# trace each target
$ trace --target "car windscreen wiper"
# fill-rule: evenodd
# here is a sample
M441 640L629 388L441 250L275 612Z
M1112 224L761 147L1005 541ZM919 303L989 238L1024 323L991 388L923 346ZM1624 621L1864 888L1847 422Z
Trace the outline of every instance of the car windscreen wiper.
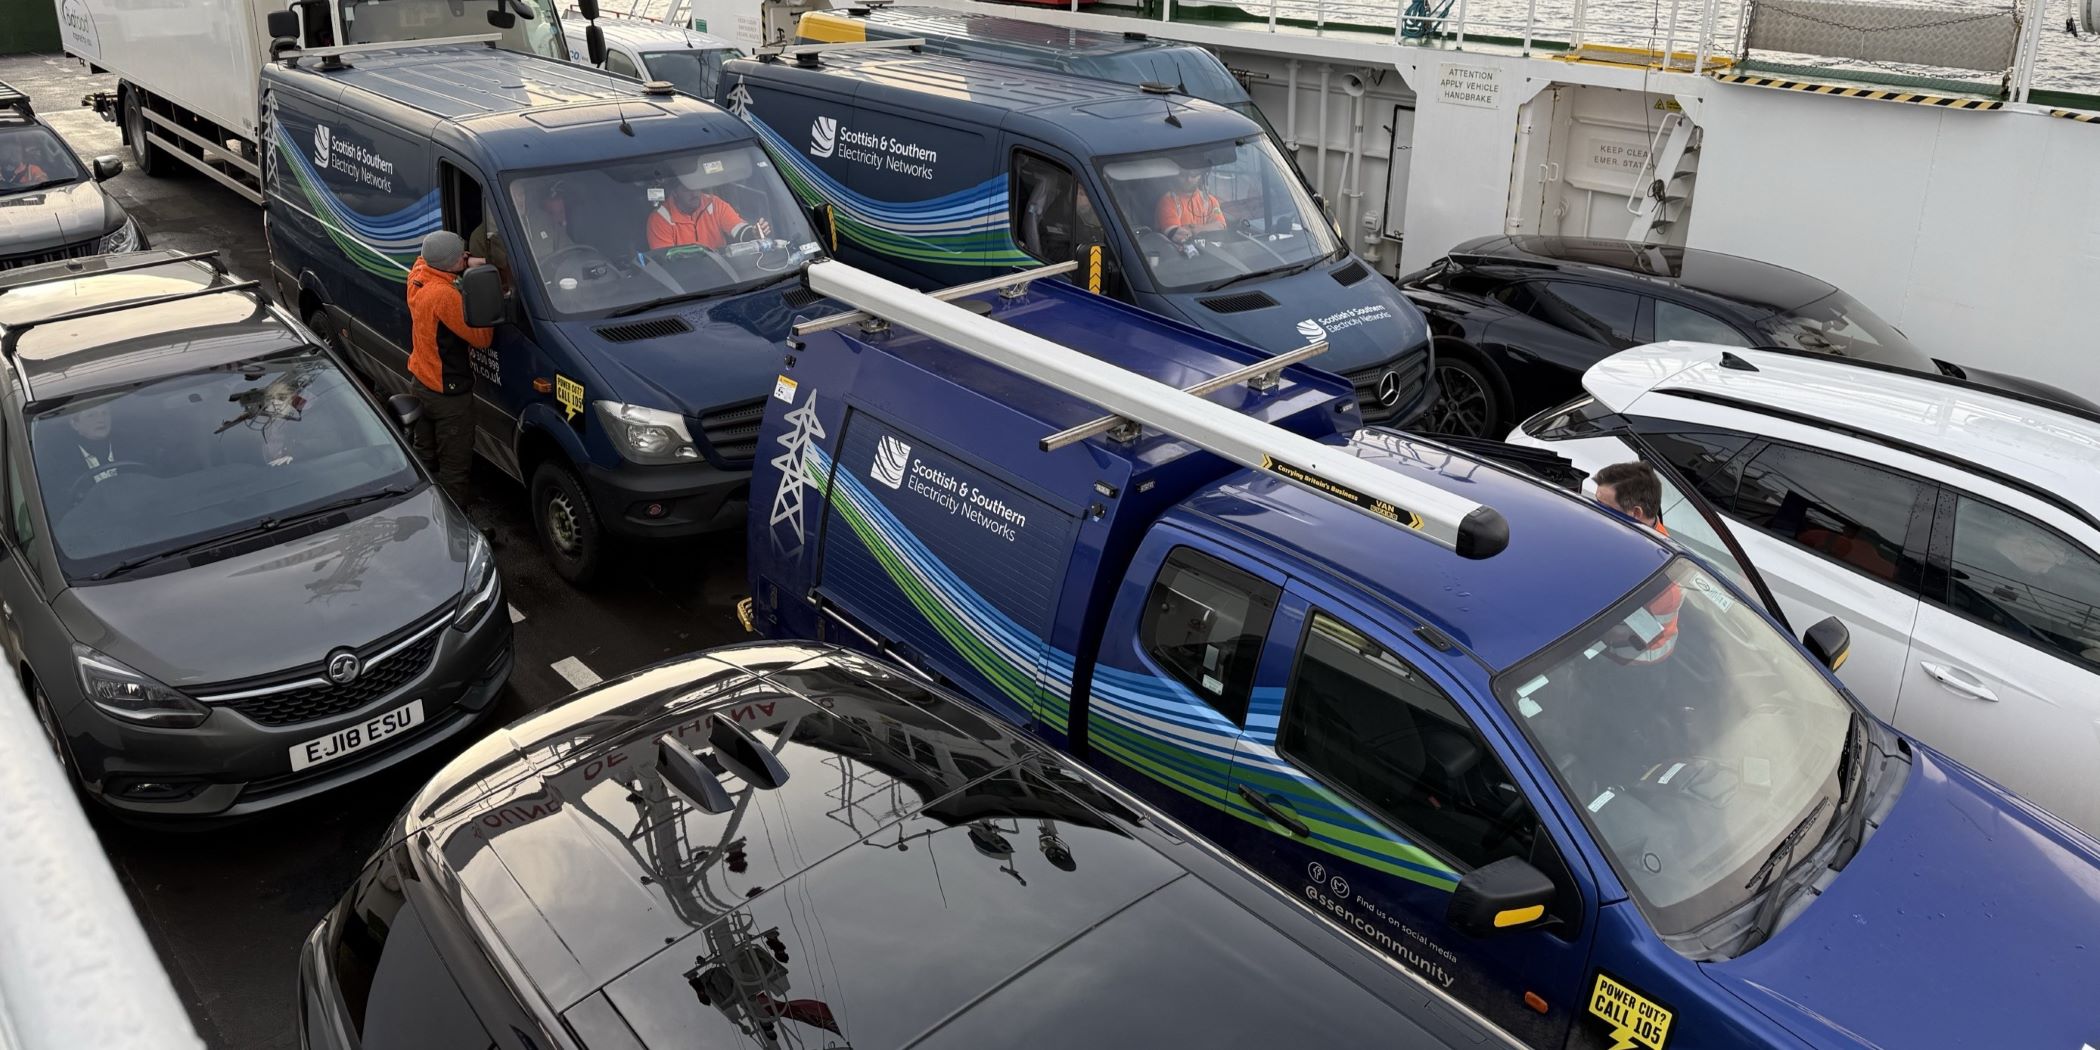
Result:
M661 307L722 294L719 289L709 289L684 292L649 300L614 310L605 315L609 319L629 316Z
M89 578L99 581L114 578L150 564L226 545L272 532L288 524L347 507L378 499L403 495L410 491L406 486L391 485L381 489L329 502L293 515L281 517L267 517L248 527L215 535L187 544L121 562Z
M1847 732L1839 768L1841 798L1840 811L1825 836L1836 835L1840 844L1831 864L1832 869L1842 870L1856 853L1862 837L1867 809L1867 784L1866 769L1869 750L1872 746L1867 733L1865 717L1855 712Z
M1782 871L1806 831L1830 804L1831 799L1824 795L1816 804L1775 847L1744 887L1764 892L1775 872ZM1769 927L1786 895L1777 891L1766 893L1752 916L1746 936L1748 941L1741 951L1747 951L1769 937Z

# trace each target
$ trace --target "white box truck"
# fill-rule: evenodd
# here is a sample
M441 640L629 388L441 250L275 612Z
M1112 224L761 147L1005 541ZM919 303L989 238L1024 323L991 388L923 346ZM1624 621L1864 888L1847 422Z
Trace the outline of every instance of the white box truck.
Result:
M197 169L260 205L258 74L261 63L269 60L273 36L267 23L272 12L294 11L299 28L293 44L310 52L340 46L496 34L499 46L565 60L570 53L553 0L93 0L91 0L55 0L65 52L120 79L116 90L89 96L88 100L106 119L120 120L122 135L137 157L137 169L151 176L171 173L178 162Z

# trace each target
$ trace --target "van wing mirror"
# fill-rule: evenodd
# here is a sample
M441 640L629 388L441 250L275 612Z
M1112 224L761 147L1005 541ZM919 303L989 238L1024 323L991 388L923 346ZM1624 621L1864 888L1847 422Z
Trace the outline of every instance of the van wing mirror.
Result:
M829 254L836 255L838 248L836 217L833 205L828 202L818 202L810 207L809 212L814 228L822 239Z
M1447 906L1447 921L1454 928L1465 934L1476 937L1537 926L1547 921L1546 911L1557 891L1551 879L1521 858L1506 857L1468 872L1459 882Z
M398 425L405 429L411 428L423 418L424 408L422 401L412 394L394 394L388 400L388 405Z
M1813 625L1803 634L1803 643L1813 657L1834 673L1840 669L1849 654L1850 639L1849 630L1840 619L1832 616Z
M607 48L603 29L594 22L586 26L585 37L588 57L592 66L603 67L607 57Z
M578 0L577 10L581 17L588 21L594 21L600 17L600 9L597 0Z
M492 327L506 320L501 276L497 268L489 263L468 268L458 279L458 285L461 293L465 323L472 327Z
M488 24L499 31L507 31L515 27L517 19L517 15L500 7L487 12L486 17Z
M291 10L270 11L266 16L266 31L272 39L289 39L296 42L301 35L299 17L297 13Z
M1075 251L1077 270L1072 279L1080 286L1095 294L1103 294L1104 283L1109 267L1109 261L1105 246L1099 243L1080 244Z

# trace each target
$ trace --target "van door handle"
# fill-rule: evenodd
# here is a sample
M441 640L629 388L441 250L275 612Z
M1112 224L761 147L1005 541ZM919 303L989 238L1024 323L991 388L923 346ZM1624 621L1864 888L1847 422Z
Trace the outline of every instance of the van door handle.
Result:
M1238 793L1254 808L1276 823L1283 826L1298 837L1310 837L1310 828L1286 809L1271 802L1253 789L1243 784L1237 787Z
M1995 692L1986 686L1971 673L1950 666L1932 662L1921 662L1920 667L1936 681L1955 693L1974 699L1995 702L1999 699Z

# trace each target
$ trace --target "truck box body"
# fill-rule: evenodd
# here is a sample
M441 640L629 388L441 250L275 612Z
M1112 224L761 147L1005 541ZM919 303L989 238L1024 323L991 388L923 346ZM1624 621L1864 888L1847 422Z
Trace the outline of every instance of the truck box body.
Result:
M271 41L264 22L268 13L283 7L268 0L160 0L147 4L122 3L117 0L59 0L61 32L65 51L130 83L140 85L253 142L259 120L257 75Z
M837 218L839 260L918 289L944 287L1043 263L1078 262L1074 284L1273 354L1325 339L1331 347L1316 366L1351 378L1366 421L1406 425L1435 400L1427 326L1418 310L1347 251L1260 127L1238 113L1199 99L1047 70L888 49L822 52L813 64L742 59L724 67L725 104L757 131L803 200L831 205ZM1161 217L1190 176L1199 179L1191 215L1170 229Z
M1092 665L1088 639L1114 584L1102 568L1125 558L1146 522L1230 465L1177 439L1150 432L1131 445L1098 438L1043 453L1040 439L1103 415L1090 405L916 335L891 340L883 353L838 352L852 338L837 330L812 334L774 394L787 412L763 440L760 455L781 478L770 513L752 515L750 544L781 555L766 561L784 570L759 592L760 615L778 615L788 636L838 636L838 626L819 609L834 606L854 621L894 628L898 655L988 696L1003 716L1063 741L1069 697L1087 693L1080 669ZM1102 355L1142 361L1146 375L1181 388L1260 360L1253 351L1052 281L1038 281L1018 300L993 299L992 315L1025 331L1080 345L1098 345L1098 333L1116 333ZM1344 382L1311 368L1292 365L1272 393L1227 386L1212 399L1316 439L1355 428L1353 393ZM814 393L852 390L845 400ZM814 545L812 558L789 554Z

